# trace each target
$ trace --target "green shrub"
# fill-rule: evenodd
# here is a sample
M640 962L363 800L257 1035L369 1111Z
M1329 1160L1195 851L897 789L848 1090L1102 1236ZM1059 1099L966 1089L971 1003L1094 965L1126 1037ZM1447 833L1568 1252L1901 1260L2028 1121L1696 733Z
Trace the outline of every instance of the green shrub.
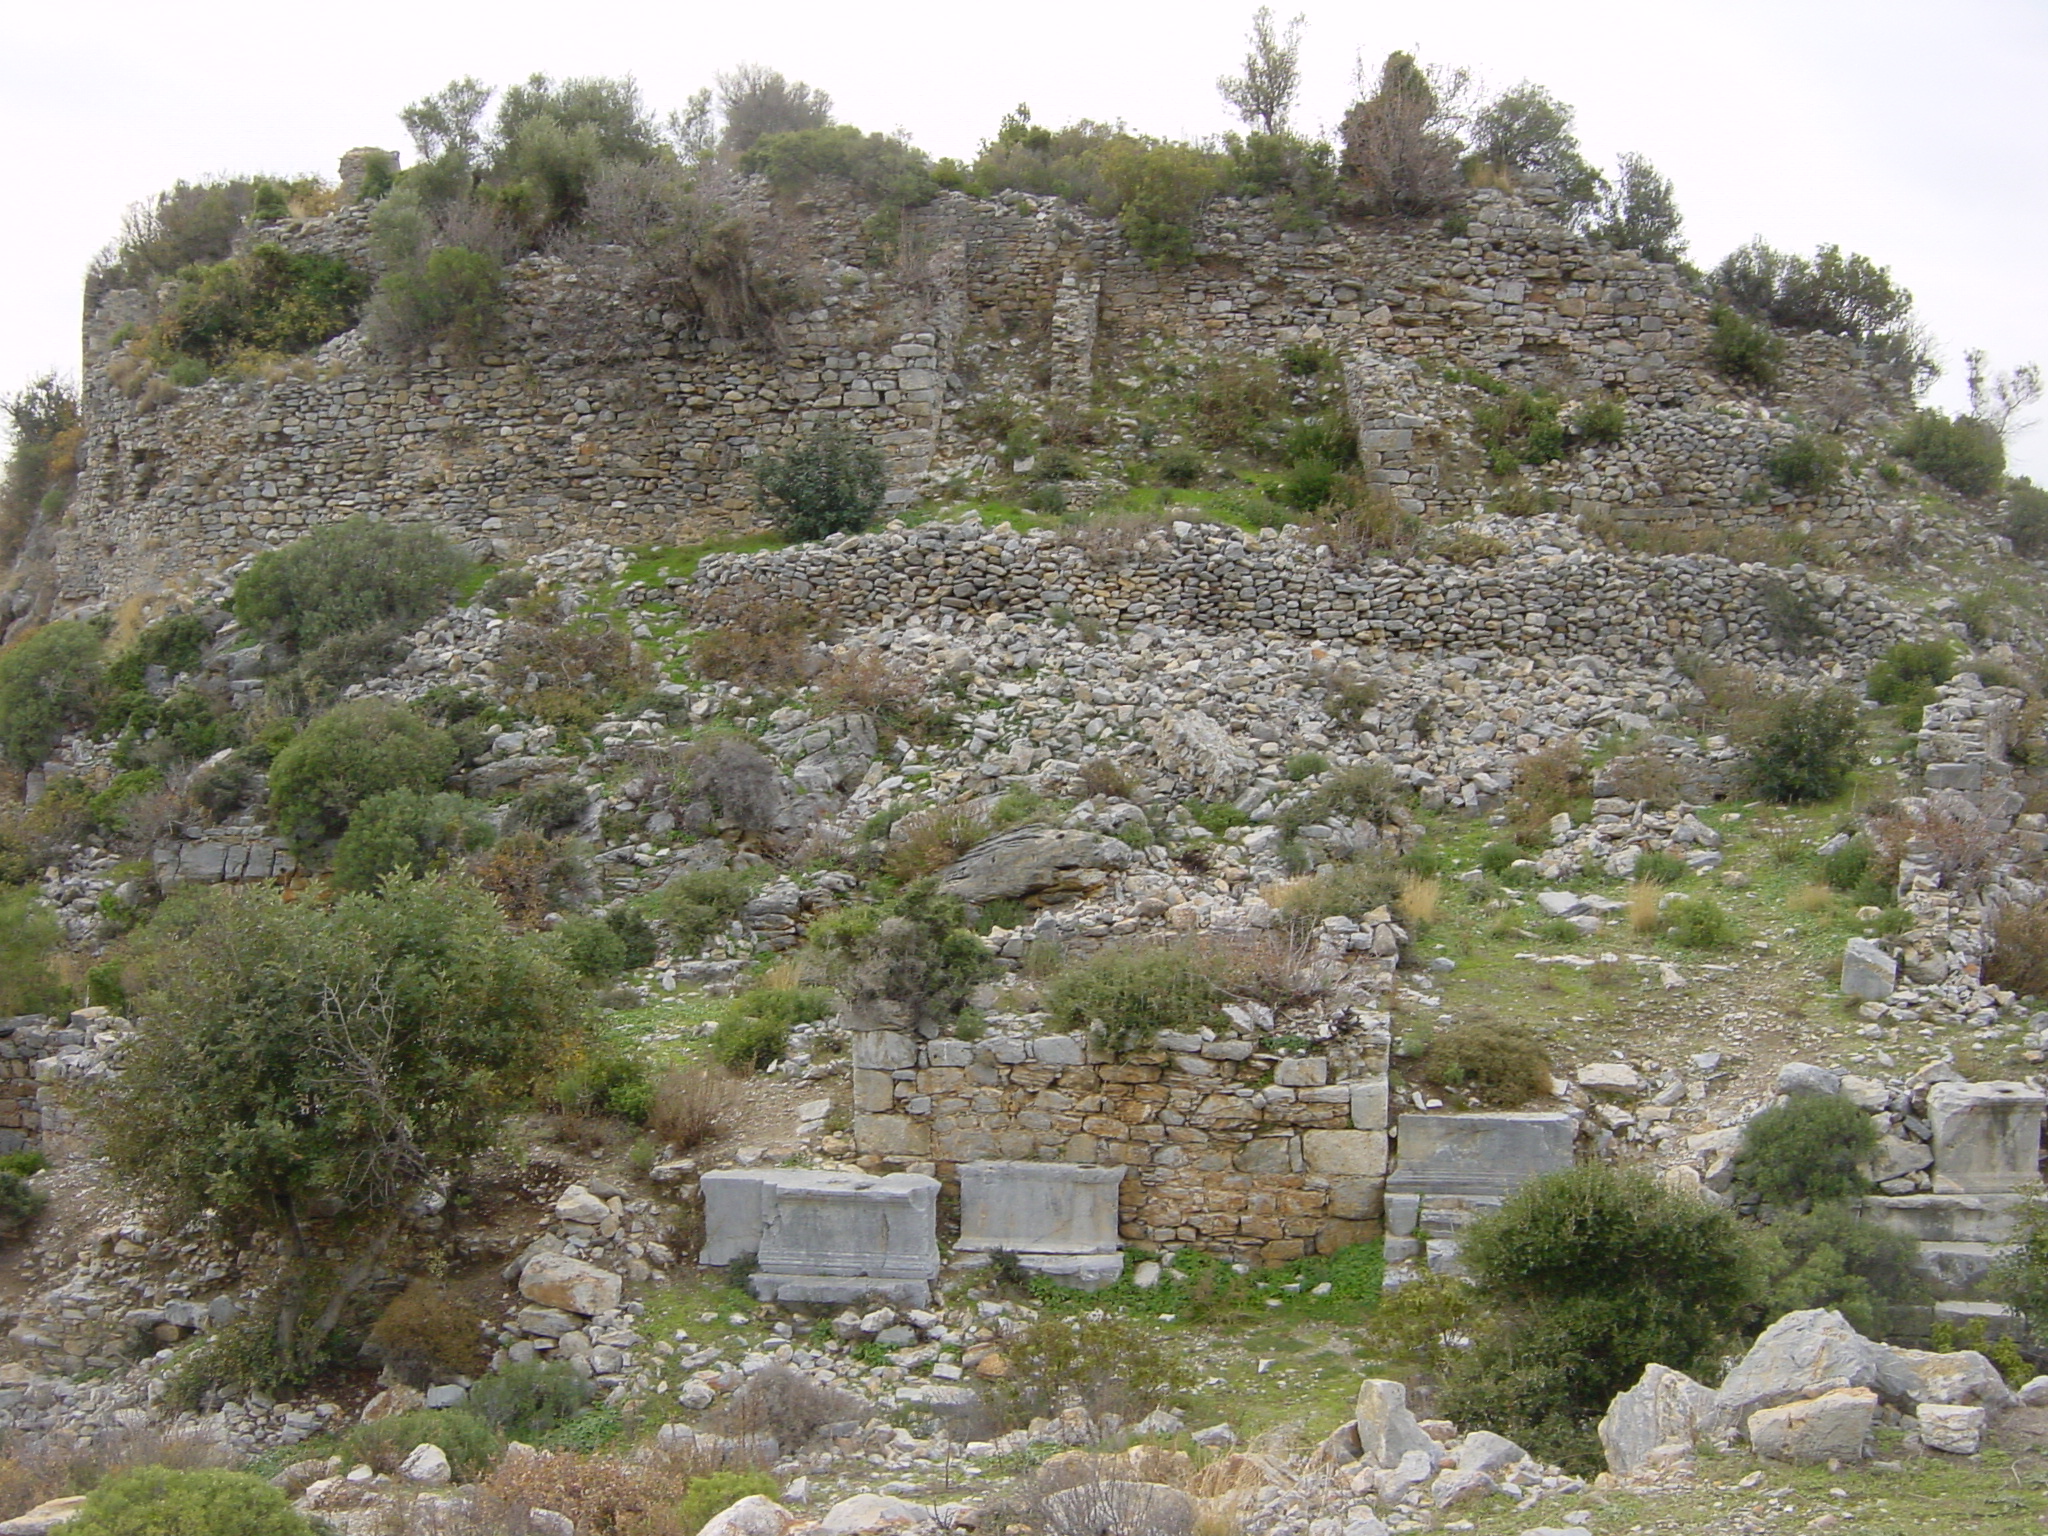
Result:
M146 345L162 364L190 358L212 368L240 359L306 352L352 327L370 287L366 276L340 257L316 252L289 252L275 243L262 243L241 255L213 265L188 269L163 316L154 324Z
M508 818L511 825L528 829L546 836L568 831L582 821L589 808L589 793L573 779L563 778L537 785L523 792L513 803Z
M92 725L101 673L99 636L89 624L60 620L0 649L0 754L16 766L30 770L41 764L64 733Z
M1626 409L1621 401L1610 396L1603 397L1583 403L1578 410L1571 429L1574 437L1584 442L1600 444L1619 443L1626 436L1628 421Z
M47 1195L31 1186L22 1174L0 1170L0 1235L12 1235L38 1216L47 1204Z
M472 1482L488 1470L504 1446L491 1425L469 1409L422 1409L361 1423L351 1430L342 1442L341 1453L350 1466L361 1462L386 1475L394 1474L407 1455L419 1444L436 1444L447 1458L456 1482Z
M1641 854L1632 873L1634 879L1666 886L1678 883L1690 870L1682 856L1661 850L1651 850Z
M469 569L469 559L429 527L353 518L317 530L292 544L260 556L236 584L231 604L237 618L247 627L301 655L329 640L389 626L410 629L446 606Z
M1188 808L1191 819L1199 826L1219 837L1234 828L1250 824L1250 818L1234 804L1223 801L1194 804Z
M1362 820L1379 827L1399 821L1411 798L1387 765L1377 761L1350 765L1336 771L1301 802L1285 809L1278 822L1290 837L1298 833L1302 827L1318 823Z
M1831 1095L1806 1094L1766 1110L1748 1122L1734 1165L1734 1183L1742 1193L1769 1204L1799 1210L1865 1193L1869 1183L1865 1165L1876 1151L1877 1137L1870 1116L1847 1099Z
M677 954L694 954L737 917L765 881L764 868L691 870L677 875L645 901L655 920L669 931Z
M546 1093L558 1110L572 1114L609 1116L638 1124L644 1122L652 1106L656 1086L649 1062L635 1049L615 1036L599 1035L593 1040L589 1051L555 1076Z
M1041 1315L1008 1341L1005 1352L1013 1369L992 1398L1005 1423L1021 1427L1035 1417L1051 1417L1071 1406L1083 1407L1092 1415L1115 1413L1131 1422L1171 1402L1190 1389L1194 1383L1180 1352L1149 1323L1098 1311L1082 1316Z
M1963 496L1984 496L1997 489L2003 477L2006 460L2003 440L1993 426L1970 416L1949 417L1938 411L1924 410L1916 414L1892 444L1892 451L1924 474Z
M1328 865L1313 875L1290 882L1282 891L1278 905L1292 927L1301 932L1318 927L1325 918L1340 916L1358 919L1379 908L1391 906L1401 895L1402 871L1385 859L1362 859Z
M381 1352L387 1370L409 1384L419 1388L450 1375L475 1375L488 1360L482 1344L483 1313L442 1286L422 1278L413 1280L387 1304L371 1328L369 1336Z
M1291 782L1299 782L1329 771L1330 765L1327 758L1316 752L1300 752L1289 757L1284 766L1285 775Z
M591 980L607 980L626 969L626 947L617 933L600 917L592 915L570 917L555 932L563 964L579 975Z
M1803 495L1814 495L1838 484L1846 462L1846 451L1838 439L1801 433L1773 450L1765 458L1764 467L1774 483L1784 490Z
M710 1051L720 1063L733 1070L759 1070L771 1065L786 1052L790 1031L798 1024L813 1022L828 1016L833 1009L834 995L828 988L761 986L742 992L727 1006L711 1038Z
M876 202L897 210L929 202L940 189L932 178L930 157L902 139L844 124L830 124L768 134L758 139L739 159L742 170L763 175L781 191L797 191L822 177L845 181Z
M511 1364L478 1380L471 1388L465 1406L489 1427L510 1440L533 1444L582 1411L595 1394L595 1386L564 1363L536 1360Z
M1120 1054L1146 1047L1160 1030L1195 1033L1220 1021L1223 995L1196 956L1180 946L1134 945L1107 947L1062 973L1053 983L1047 998L1051 1023L1060 1030L1088 1029L1097 1044Z
M251 1473L214 1469L177 1471L162 1467L144 1467L113 1474L92 1490L78 1514L64 1524L72 1536L313 1536L315 1525L293 1509L285 1493Z
M1854 1328L1870 1338L1890 1335L1905 1309L1925 1304L1929 1288L1917 1264L1917 1244L1912 1238L1874 1222L1861 1220L1845 1204L1822 1204L1810 1212L1773 1222L1759 1234L1759 1259L1765 1278L1765 1315L1775 1317L1794 1310L1829 1308L1841 1311Z
M802 541L865 530L882 503L887 487L887 474L881 452L843 429L827 426L816 429L781 454L764 454L756 467L762 512L788 539Z
M1764 710L1761 729L1747 747L1744 775L1750 790L1764 798L1788 805L1833 799L1846 789L1856 768L1862 742L1862 730L1855 698L1839 690L1788 693L1771 700Z
M2025 904L2014 901L2000 907L1993 928L1993 944L1984 961L1984 980L2031 998L2048 997L2048 901Z
M38 1150L21 1150L0 1155L0 1172L8 1173L23 1178L28 1178L45 1170L48 1166L47 1158Z
M1739 926L1711 897L1695 896L1674 900L1663 908L1664 929L1671 941L1683 948L1699 950L1726 949L1740 942L1742 935Z
M363 700L344 704L315 719L273 761L270 772L270 814L279 831L299 849L310 850L343 835L358 807L373 797L397 790L430 796L439 789L454 765L455 749L451 739L402 706L379 700Z
M1868 838L1860 834L1845 842L1819 862L1822 878L1829 887L1837 891L1852 892L1862 887L1870 875L1874 849Z
M739 1501L754 1496L777 1497L781 1489L773 1476L765 1472L717 1471L692 1478L684 1496L675 1507L675 1519L684 1536L693 1536L715 1516Z
M1173 445L1160 452L1157 462L1157 475L1163 485L1183 489L1192 487L1200 482L1206 472L1206 462L1199 450L1187 445Z
M1777 383L1786 345L1767 325L1751 320L1729 305L1716 305L1710 313L1711 332L1708 342L1708 362L1726 377L1767 391Z
M1221 186L1220 156L1192 145L1121 135L1099 149L1094 159L1106 191L1095 200L1105 211L1114 213L1133 251L1157 265L1179 265L1193 258L1195 227L1202 209Z
M334 849L333 881L342 890L369 890L394 870L420 875L449 865L464 855L488 846L496 837L482 806L462 795L403 789L377 794L363 801L348 818L347 828Z
M2016 553L2027 558L2038 558L2048 553L2048 490L2034 485L2030 479L2021 476L2008 485L2009 502L2004 532L2011 539Z
M1944 640L1928 641L1899 641L1871 669L1866 682L1866 696L1878 702L1890 705L1906 704L1922 699L1921 690L1948 681L1956 671L1956 656L1952 644Z
M0 1018L32 1014L62 1014L71 1006L70 992L51 967L50 960L63 947L63 931L55 913L34 889L0 887Z
M1696 1373L1707 1364L1757 1295L1758 1280L1752 1247L1730 1213L1669 1189L1648 1173L1593 1164L1533 1179L1467 1230L1459 1255L1497 1321L1477 1332L1472 1348L1455 1362L1436 1406L1463 1425L1493 1428L1545 1457L1562 1453L1572 1469L1590 1473L1599 1455L1590 1424L1653 1361Z
M811 940L825 962L827 974L852 1013L886 1013L898 1027L948 1030L962 1014L974 986L997 972L997 964L967 923L964 906L927 878L913 883L885 905L842 909L813 924Z
M1524 856L1521 847L1512 841L1499 841L1482 847L1477 857L1478 867L1490 877L1497 880L1503 878L1515 863Z
M401 356L419 356L438 345L464 358L476 356L498 334L503 312L503 266L496 256L458 245L443 245L391 266L379 281L367 330L379 350Z
M1488 1109L1512 1110L1551 1093L1554 1087L1547 1052L1533 1036L1517 1028L1463 1023L1434 1034L1419 1066L1425 1080L1474 1099Z

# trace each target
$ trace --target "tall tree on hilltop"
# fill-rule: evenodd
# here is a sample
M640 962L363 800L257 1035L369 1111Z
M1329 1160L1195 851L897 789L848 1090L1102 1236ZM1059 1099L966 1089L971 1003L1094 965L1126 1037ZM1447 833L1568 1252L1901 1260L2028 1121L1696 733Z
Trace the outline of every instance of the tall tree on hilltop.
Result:
M1262 5L1255 13L1242 75L1219 77L1218 90L1251 130L1269 135L1283 132L1300 85L1299 52L1305 17L1298 14L1287 23L1283 31L1276 32L1271 7Z

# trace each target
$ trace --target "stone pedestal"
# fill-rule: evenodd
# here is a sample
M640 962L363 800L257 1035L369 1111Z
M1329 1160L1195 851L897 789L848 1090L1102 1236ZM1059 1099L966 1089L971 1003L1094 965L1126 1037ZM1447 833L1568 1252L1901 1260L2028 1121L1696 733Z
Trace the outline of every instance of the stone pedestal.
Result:
M1121 1274L1118 1196L1124 1168L999 1160L967 1163L960 1165L961 1234L956 1248L963 1253L1005 1251L1016 1255L1024 1267L1081 1289L1093 1290L1114 1282Z
M719 1266L751 1253L759 1265L749 1284L761 1299L837 1304L879 1294L921 1306L940 1264L935 1231L938 1182L922 1175L898 1174L876 1177L852 1173L778 1169L717 1171L703 1176L707 1238L699 1262Z
M2002 1193L2038 1189L2043 1111L2048 1108L2048 1096L2020 1081L2018 1082L1936 1083L1928 1092L1928 1117L1933 1129L1935 1192L1947 1194Z
M1561 1112L1536 1113L1405 1114L1398 1118L1397 1161L1387 1185L1389 1194L1402 1193L1503 1197L1532 1177L1572 1167L1575 1125L1571 1116Z

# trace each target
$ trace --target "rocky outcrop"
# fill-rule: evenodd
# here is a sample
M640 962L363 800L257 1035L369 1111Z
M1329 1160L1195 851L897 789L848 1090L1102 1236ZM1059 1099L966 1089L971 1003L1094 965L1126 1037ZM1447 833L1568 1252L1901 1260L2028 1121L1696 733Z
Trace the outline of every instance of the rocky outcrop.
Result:
M985 839L939 875L940 890L974 906L998 900L1022 900L1042 904L1099 893L1108 883L1112 872L1128 869L1135 859L1132 848L1118 839L1082 831L1040 826L1023 826Z

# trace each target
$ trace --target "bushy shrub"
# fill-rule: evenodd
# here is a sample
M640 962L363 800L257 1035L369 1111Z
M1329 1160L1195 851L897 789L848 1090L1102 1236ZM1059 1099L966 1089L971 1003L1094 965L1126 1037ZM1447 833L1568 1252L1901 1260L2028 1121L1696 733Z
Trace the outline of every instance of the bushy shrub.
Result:
M799 541L864 530L880 507L887 489L887 471L880 451L841 428L819 427L782 453L763 455L755 470L764 514L788 538Z
M325 641L390 625L409 629L444 608L470 567L468 559L433 530L419 525L376 522L358 516L317 530L294 543L262 555L237 582L231 604L238 619L248 628L299 653L308 652Z
M940 892L933 880L915 882L886 904L843 909L820 920L811 930L812 941L825 962L828 976L851 1012L883 1018L896 1027L947 1030L961 1016L973 987L997 972L996 962L966 922L965 908L958 899Z
M757 868L690 870L672 877L654 896L646 898L651 915L670 933L677 954L694 954L737 917L765 881L767 871Z
M312 1536L317 1527L293 1509L285 1494L254 1474L218 1469L176 1471L161 1467L145 1467L114 1474L91 1491L79 1512L64 1524L74 1536Z
M1892 452L1935 480L1963 496L1984 496L1995 490L2003 478L2006 460L2003 439L1991 425L1969 416L1949 417L1938 411L1925 410L1916 414L1892 444Z
M1464 1023L1434 1034L1419 1066L1427 1081L1477 1101L1484 1108L1510 1110L1551 1093L1554 1086L1545 1049L1535 1038L1521 1029Z
M222 263L190 270L146 343L161 363L192 357L213 368L236 359L305 352L352 327L370 285L366 276L340 257L316 252L289 252L275 243L263 243Z
M764 176L781 191L798 191L822 177L845 181L872 201L897 210L929 202L940 190L930 175L930 158L905 140L877 132L864 132L849 124L830 124L769 134L760 138L740 156L741 169Z
M1727 949L1741 941L1741 929L1720 905L1708 896L1693 896L1674 900L1662 909L1663 925L1672 942L1684 948L1699 950Z
M1415 216L1431 216L1449 206L1463 188L1459 164L1461 145L1455 134L1455 107L1408 52L1395 52L1384 61L1374 94L1350 107L1341 123L1343 173L1361 186L1374 212Z
M802 1448L824 1425L865 1421L871 1409L863 1398L842 1388L822 1384L789 1365L772 1364L754 1374L718 1406L718 1429L730 1435L766 1434L773 1437L786 1456Z
M1160 452L1157 462L1157 474L1162 484L1176 488L1191 488L1200 482L1206 471L1206 462L1199 450L1187 445L1173 445Z
M1299 933L1318 927L1327 917L1342 916L1357 919L1381 907L1391 907L1401 894L1403 872L1391 862L1377 857L1330 864L1315 874L1291 881L1281 890L1278 904L1289 925Z
M1204 205L1222 187L1221 157L1197 146L1120 134L1096 152L1096 169L1106 189L1094 200L1102 211L1113 213L1134 252L1157 265L1179 265L1193 258L1195 224Z
M657 1083L646 1124L661 1143L677 1152L689 1152L711 1139L724 1127L733 1089L722 1073L700 1068L677 1068L664 1073Z
M1514 763L1512 784L1507 807L1510 827L1516 842L1526 847L1535 846L1548 838L1550 821L1559 814L1567 811L1581 789L1585 774L1583 759L1576 742L1568 742L1518 757Z
M18 767L31 770L41 764L65 732L89 726L94 720L96 694L101 676L99 637L90 625L76 621L61 621L46 626L0 649L0 754Z
M1747 748L1744 776L1753 793L1784 805L1829 800L1846 790L1856 767L1863 737L1856 701L1845 692L1829 690L1816 692L1789 692L1766 704L1760 729Z
M1659 850L1652 850L1640 854L1631 877L1639 881L1665 886L1676 884L1689 872L1689 867L1680 855Z
M32 1186L21 1173L0 1170L0 1235L11 1236L36 1218L47 1205L47 1195Z
M2031 998L2048 997L2048 901L2025 905L2015 902L2001 908L1993 927L1993 944L1983 963L1985 980Z
M573 846L526 831L507 835L472 861L471 872L478 885L492 894L509 918L524 925L537 922L549 912L578 903L588 895L592 884L588 868Z
M615 1036L595 1036L583 1054L563 1064L548 1087L547 1095L558 1109L571 1115L605 1115L635 1123L644 1121L653 1103L654 1085L649 1063L637 1050Z
M402 706L376 699L343 704L316 719L273 760L270 772L270 814L281 833L297 847L307 851L343 835L358 807L373 797L399 790L430 797L439 789L455 763L453 740Z
M827 988L759 986L741 993L726 1006L709 1043L713 1055L721 1064L732 1070L760 1070L779 1060L787 1048L789 1033L797 1025L822 1019L832 1012L833 993Z
M1916 379L1932 368L1912 318L1912 294L1894 283L1888 270L1866 257L1831 245L1820 247L1812 259L1778 251L1759 239L1733 251L1710 274L1717 288L1736 306L1787 328L1824 331L1862 344L1881 361L1909 379Z
M1510 841L1501 841L1488 844L1481 848L1477 857L1477 866L1492 879L1502 879L1515 863L1525 855L1519 845Z
M459 794L399 789L375 795L363 801L348 818L347 828L334 848L333 882L343 890L371 890L386 874L401 870L417 875L450 865L467 854L488 846L495 836L483 807Z
M536 1360L510 1364L481 1378L471 1388L465 1404L471 1414L505 1438L533 1444L582 1410L596 1393L593 1385L563 1362Z
M2029 478L2019 477L2008 485L2009 503L2004 531L2011 540L2016 553L2027 558L2038 558L2048 553L2048 489L2034 485Z
M12 429L12 446L0 475L0 564L14 561L38 516L52 516L61 511L75 486L83 434L76 387L52 371L32 380L17 393L0 397L0 411Z
M1771 451L1763 462L1766 472L1779 488L1796 494L1813 495L1831 488L1839 482L1846 463L1846 451L1838 439L1801 433Z
M1772 1205L1798 1210L1864 1193L1870 1184L1865 1166L1876 1150L1877 1138L1870 1116L1848 1100L1837 1096L1806 1094L1766 1110L1747 1122L1734 1165L1734 1185L1748 1196Z
M571 778L561 778L537 785L523 792L513 803L507 819L513 825L529 829L544 835L555 835L571 829L583 819L589 807L589 794L583 786Z
M781 1490L776 1480L770 1473L725 1470L708 1473L691 1479L687 1491L675 1507L675 1518L683 1536L693 1536L717 1515L746 1498L757 1496L776 1498Z
M1826 1203L1805 1214L1775 1221L1758 1234L1759 1261L1764 1275L1764 1311L1772 1318L1797 1309L1830 1308L1841 1311L1853 1327L1870 1338L1886 1337L1904 1309L1924 1304L1929 1288L1917 1262L1917 1244L1912 1238L1872 1221L1861 1220L1843 1203Z
M1012 1372L990 1395L1005 1423L1023 1428L1034 1417L1053 1417L1069 1406L1084 1407L1093 1417L1113 1413L1132 1423L1191 1389L1193 1381L1179 1353L1153 1327L1111 1313L1097 1312L1082 1317L1040 1316L1005 1345Z
M418 1277L388 1303L371 1328L370 1337L382 1352L386 1368L407 1383L419 1388L442 1376L475 1375L486 1361L480 1329L484 1319L480 1311L437 1283Z
M1765 324L1750 319L1729 305L1716 305L1710 313L1711 332L1708 342L1708 361L1726 377L1767 391L1776 384L1785 352L1784 342Z
M1279 823L1290 837L1304 827L1315 823L1361 821L1378 827L1400 822L1410 803L1410 794L1384 762L1355 763L1337 770L1302 801L1285 809Z
M1590 1424L1652 1361L1697 1372L1736 1325L1758 1290L1752 1247L1730 1213L1668 1188L1645 1172L1594 1164L1528 1181L1495 1212L1468 1227L1459 1255L1497 1319L1452 1366L1437 1407L1464 1425L1495 1428L1542 1456L1564 1455L1567 1465L1589 1473L1600 1457Z
M457 245L441 245L424 252L415 260L391 266L379 281L370 314L369 333L378 349L399 356L419 356L439 345L461 357L474 357L497 335L503 312L503 266L494 254Z
M63 931L55 913L34 889L0 887L0 1016L9 1017L35 1013L59 1014L71 1005L70 992L51 967L50 960L63 947Z
M1070 1031L1086 1027L1097 1044L1119 1053L1145 1048L1159 1031L1196 1033L1219 1022L1223 995L1197 956L1181 946L1135 945L1107 947L1063 972L1052 984L1047 1000L1053 1027Z
M489 1469L504 1446L498 1435L476 1412L466 1409L420 1409L358 1424L342 1441L341 1453L350 1465L363 1463L386 1475L394 1474L407 1455L420 1444L435 1444L446 1456L456 1481L472 1482Z

